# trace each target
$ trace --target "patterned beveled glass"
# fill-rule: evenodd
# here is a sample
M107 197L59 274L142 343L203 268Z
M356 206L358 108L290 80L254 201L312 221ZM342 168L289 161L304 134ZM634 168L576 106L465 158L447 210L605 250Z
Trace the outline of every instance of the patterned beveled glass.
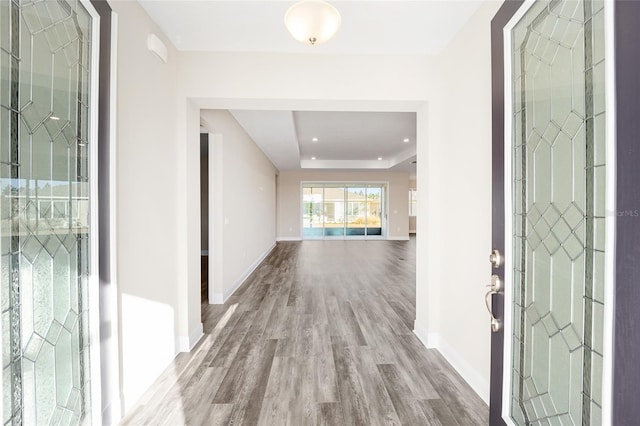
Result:
M596 1L558 1L538 0L512 30L512 66L513 132L512 139L514 292L511 379L512 388L510 412L515 423L525 425L601 425L604 303L605 168L604 43L604 3Z
M81 3L73 0L43 1L10 0L0 2L0 91L0 182L2 295L3 371L3 424L78 424L89 418L90 396L88 285L89 272L89 168L88 153L93 142L89 137L90 68L92 17Z

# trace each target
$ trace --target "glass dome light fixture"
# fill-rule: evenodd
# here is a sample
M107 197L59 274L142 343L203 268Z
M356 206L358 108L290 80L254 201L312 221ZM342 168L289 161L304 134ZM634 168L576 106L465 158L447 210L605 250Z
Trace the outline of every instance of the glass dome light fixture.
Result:
M320 0L303 0L291 6L287 11L284 18L284 22L287 29L293 38L301 42L316 45L323 43L333 37L338 30L341 24L341 17L337 9L327 2Z

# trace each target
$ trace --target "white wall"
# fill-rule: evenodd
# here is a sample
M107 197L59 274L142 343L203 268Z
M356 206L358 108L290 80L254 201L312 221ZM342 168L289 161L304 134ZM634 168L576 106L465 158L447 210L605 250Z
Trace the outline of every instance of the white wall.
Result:
M394 172L365 171L357 172L323 172L315 170L313 171L281 172L278 181L278 239L284 240L301 239L301 181L331 182L362 182L366 181L379 182L388 182L388 224L387 239L408 239L408 182L408 173Z
M117 279L120 309L121 390L126 408L130 407L172 360L176 352L176 317L180 315L176 301L178 297L178 272L175 249L179 230L177 219L177 177L175 128L175 107L177 100L177 52L165 39L169 50L169 63L161 64L146 48L147 34L154 32L163 39L162 35L137 2L110 2L118 18L116 169L116 221L118 274Z
M210 197L212 201L211 207L217 211L212 224L219 232L214 238L218 248L210 253L211 270L217 272L214 281L214 291L209 300L222 304L275 245L276 235L276 176L277 170L270 161L247 134L228 111L218 110L202 110L200 123L212 133L213 144L219 144L214 151L211 172L216 173L213 179L222 181L211 190L223 192Z
M433 140L433 155L439 159L438 179L444 183L436 194L438 232L436 249L446 255L439 258L438 265L432 265L437 280L419 281L419 286L426 284L429 300L440 300L439 308L430 303L421 303L426 297L423 293L418 302L416 328L429 343L439 349L487 402L489 394L490 340L489 318L483 301L491 271L488 259L491 249L491 113L490 21L500 4L492 1L486 4L476 13L441 56L442 90L438 101L439 109L433 118L438 120L437 138ZM424 179L419 166L418 180L421 228L423 223L422 218L433 219L433 206L426 211L422 202L423 187L432 188L433 182ZM434 235L420 233L428 239Z
M431 89L436 86L433 70L434 60L428 57L400 55L321 55L242 53L180 52L179 66L184 95L205 108L216 108L208 100L224 100L227 108L236 107L242 100L252 100L254 108L261 101L264 108L273 109L280 105L299 105L294 101L299 100L308 105L309 100L329 100L342 102L369 100L379 101L381 106L390 101L426 100Z

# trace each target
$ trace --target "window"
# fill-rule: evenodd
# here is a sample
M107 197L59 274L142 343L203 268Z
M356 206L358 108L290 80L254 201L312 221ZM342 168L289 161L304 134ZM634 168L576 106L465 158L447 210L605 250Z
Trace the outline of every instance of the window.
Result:
M409 192L409 206L408 210L409 212L409 216L417 216L417 209L416 196L417 192L416 189L410 189Z
M317 238L355 236L376 236L380 237L384 235L383 213L386 185L377 183L360 183L356 184L344 183L303 183L302 188L302 212L303 234L304 238Z

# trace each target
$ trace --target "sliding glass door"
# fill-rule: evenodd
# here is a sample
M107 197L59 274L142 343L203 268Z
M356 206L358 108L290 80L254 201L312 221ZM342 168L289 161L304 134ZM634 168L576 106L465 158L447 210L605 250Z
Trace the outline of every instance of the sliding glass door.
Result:
M380 238L385 235L384 222L384 199L387 185L380 183L360 183L356 184L340 183L304 183L302 189L302 212L303 234L304 239L357 237L358 238L374 237Z
M344 218L345 190L344 186L330 184L324 185L324 207L323 211L324 227L323 225L324 231L323 235L327 237L340 237L345 235L344 227L345 223Z
M359 185L357 186L350 186L347 190L347 223L346 234L350 236L362 236L366 235L366 185Z
M303 188L303 211L302 215L303 221L303 233L305 237L318 238L323 236L324 198L324 188L320 187L309 186Z
M382 193L383 187L376 185L368 185L366 195L367 193L366 204L366 234L372 236L376 235L381 237L382 233L382 223L383 219L382 214Z

